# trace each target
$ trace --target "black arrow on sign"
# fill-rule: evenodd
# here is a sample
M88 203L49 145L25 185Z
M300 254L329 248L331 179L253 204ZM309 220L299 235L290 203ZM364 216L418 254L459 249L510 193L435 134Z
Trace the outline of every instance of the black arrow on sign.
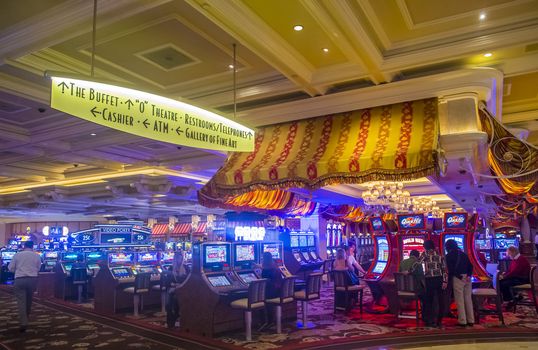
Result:
M61 84L57 84L59 85L57 86L62 88L62 93L64 93L66 87L67 89L68 87L68 85L64 82L59 83Z
M143 123L143 124L145 127L146 129L150 124L146 118Z
M94 117L97 117L97 115L101 115L102 112L95 109L98 107L94 107L91 109L91 113L92 113Z
M175 130L178 135L182 135L180 134L184 132L185 131L182 131L180 127L177 127L176 130Z
M250 132L246 135L248 135L249 139L251 139L253 135L253 134L254 133Z
M131 107L131 106L135 105L134 104L129 98L127 101L124 102L127 104L129 111Z

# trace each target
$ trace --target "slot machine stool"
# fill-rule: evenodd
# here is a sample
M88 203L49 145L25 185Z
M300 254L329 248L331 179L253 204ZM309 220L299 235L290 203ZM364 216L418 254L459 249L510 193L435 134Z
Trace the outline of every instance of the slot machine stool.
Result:
M151 274L149 273L140 273L135 276L134 286L123 289L125 293L133 294L134 317L139 317L139 305L141 310L143 310L143 295L148 294L150 290Z
M505 326L504 319L502 311L502 298L500 290L500 285L499 281L500 275L498 273L495 279L495 283L494 288L476 288L472 290L473 305L475 313L475 320L478 325L479 323L481 314L496 314L498 317L502 325ZM481 309L480 306L482 303L478 300L481 298L495 298L496 310L493 311Z
M167 271L163 271L160 277L160 281L158 285L155 285L150 288L154 291L158 291L160 292L161 302L161 313L166 314L166 299L172 283L173 277L172 273L171 273Z
M295 301L294 297L295 279L297 277L286 277L283 281L279 297L271 299L267 299L265 302L271 305L275 305L276 320L276 324L277 334L281 334L282 312L282 306Z
M363 311L363 294L365 287L364 285L355 285L349 284L348 277L348 272L344 270L334 270L331 272L334 283L334 312L336 312L337 307L341 309L341 305L340 307L342 292L344 297L344 308L347 313L351 308L350 299L355 299L355 303L359 303L360 307L360 313L362 317ZM340 301L336 299L340 299Z
M84 286L88 286L88 276L87 269L85 268L75 268L71 270L72 284L76 286L77 286L77 297L78 295L77 301L78 303L82 303L82 295Z
M537 281L535 279L536 270L537 266L533 266L530 271L530 275L529 279L530 283L526 284L519 285L512 287L513 293L525 293L530 296L529 301L523 301L514 299L514 313L516 313L517 305L521 305L534 306L538 313L538 307L536 303L535 294L535 290Z
M399 272L394 272L395 284L396 282L397 295L399 299L411 299L415 301L415 316L417 328L419 325L420 318L419 313L420 306L419 293L419 286L418 286L414 276L412 274ZM403 315L401 310L401 306L398 301L398 309L396 315L397 318L410 318L413 316L407 315Z
M245 323L246 333L246 341L252 341L252 311L263 309L265 306L265 301L266 279L260 279L249 282L248 297L240 299L233 301L230 305L233 309L237 309L244 310Z
M294 293L294 299L302 302L302 310L303 328L307 328L307 314L308 302L311 301L320 299L320 293L322 273L314 273L307 276L306 282L306 286L305 290L299 291Z

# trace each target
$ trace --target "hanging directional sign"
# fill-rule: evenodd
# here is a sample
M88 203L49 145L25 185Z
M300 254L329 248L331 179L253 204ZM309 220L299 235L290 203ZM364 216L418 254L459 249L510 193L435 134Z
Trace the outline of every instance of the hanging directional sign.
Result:
M51 96L51 107L58 110L89 121L121 131L156 140L198 148L228 151L249 152L254 151L254 131L219 115L188 104L160 96L122 87L89 81L60 77L52 77Z

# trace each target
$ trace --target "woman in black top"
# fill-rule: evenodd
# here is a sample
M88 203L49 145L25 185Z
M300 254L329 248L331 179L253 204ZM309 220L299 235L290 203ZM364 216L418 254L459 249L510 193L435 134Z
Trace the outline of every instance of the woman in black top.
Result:
M465 253L459 249L456 241L451 239L446 241L445 246L447 251L446 260L449 279L452 283L454 296L456 302L458 313L458 326L472 326L474 323L474 317L472 299L472 288L471 277L473 273L473 266Z
M281 272L274 261L271 252L265 252L262 257L262 278L267 279L266 290L266 298L268 299L275 298L280 296L280 291L282 283L282 277Z

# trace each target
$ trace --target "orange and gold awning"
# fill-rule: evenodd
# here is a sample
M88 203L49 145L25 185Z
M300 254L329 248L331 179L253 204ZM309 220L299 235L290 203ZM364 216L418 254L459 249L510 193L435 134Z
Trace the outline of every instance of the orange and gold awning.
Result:
M223 166L198 194L202 203L210 202L243 201L245 197L233 198L244 194L259 190L267 191L280 189L299 188L314 190L327 185L346 183L359 183L378 180L393 181L409 180L434 174L437 168L436 157L438 142L438 100L433 98L347 112L280 124L261 127L256 134L255 151L248 153L231 153Z

